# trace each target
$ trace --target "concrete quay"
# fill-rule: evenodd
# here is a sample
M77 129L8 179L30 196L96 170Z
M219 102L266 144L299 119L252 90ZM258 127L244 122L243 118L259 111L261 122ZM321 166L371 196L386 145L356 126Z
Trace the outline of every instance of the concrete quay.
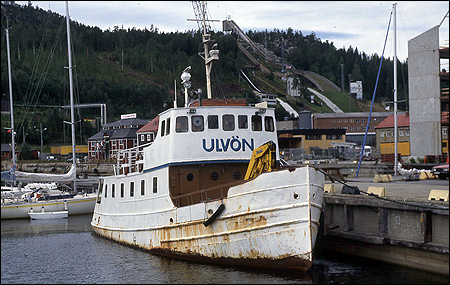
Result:
M346 183L326 180L326 184L334 186L335 193L324 193L321 227L315 249L329 253L348 254L443 275L449 275L449 202L440 200L429 200L431 190L443 190L448 198L449 180L431 179L408 181L406 176L394 176L391 182L373 182L375 177L348 178ZM367 194L369 187L385 188L385 197L380 197ZM360 194L341 194L345 186L356 187L360 190Z

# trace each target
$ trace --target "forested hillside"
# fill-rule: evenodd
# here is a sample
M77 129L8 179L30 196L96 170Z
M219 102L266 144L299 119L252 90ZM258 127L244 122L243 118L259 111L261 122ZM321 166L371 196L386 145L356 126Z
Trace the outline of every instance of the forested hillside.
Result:
M187 66L191 66L192 90L205 89L205 73L203 60L197 54L202 51L201 34L193 29L182 32L163 33L159 31L155 22L149 29L125 29L117 26L107 31L71 21L71 30L76 104L103 103L107 105L108 122L119 119L121 114L136 113L139 118L151 119L161 111L165 102L170 106L173 101L176 81L179 106L183 104L184 98L181 93L180 75ZM1 84L2 100L9 101L7 54L5 30L9 26L12 72L12 84L15 118L15 126L19 142L27 132L27 141L34 143L39 142L39 133L33 132L31 127L36 126L41 122L49 131L44 133L46 142L65 143L70 142L68 126L62 122L69 119L57 106L69 105L67 44L66 23L64 16L30 5L24 6L2 5L1 14L2 37L1 46ZM327 41L323 42L312 33L304 36L301 31L282 31L276 30L266 32L250 31L246 32L253 41L263 44L267 40L267 48L281 56L281 39L284 39L284 51L288 63L299 69L314 71L333 81L337 86L341 86L341 64L344 64L345 84L348 89L348 73L353 81L362 80L364 84L364 99L371 100L380 61L379 56L360 53L357 48L339 49ZM255 102L255 97L249 85L239 78L239 70L247 70L251 77L259 74L251 67L237 47L235 34L225 34L219 30L211 33L220 50L220 60L213 65L212 74L213 96L221 98L248 98L250 102ZM384 59L376 95L376 101L391 100L393 61ZM82 120L81 136L76 143L84 143L87 138L96 132L96 128L83 120L99 118L100 111L94 108L77 109L76 120ZM276 86L286 86L272 73L266 79L273 90L265 90L278 95L285 95L285 91ZM405 97L403 79L407 79L407 63L399 64L399 101ZM8 142L8 136L2 127L2 142ZM269 67L272 72L280 72L278 67Z

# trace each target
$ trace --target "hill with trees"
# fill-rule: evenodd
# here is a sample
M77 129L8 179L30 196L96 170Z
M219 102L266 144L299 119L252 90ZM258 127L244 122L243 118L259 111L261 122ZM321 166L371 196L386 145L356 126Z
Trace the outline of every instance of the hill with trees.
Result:
M107 122L119 119L121 114L136 113L138 118L151 119L164 109L172 105L176 92L178 107L185 103L181 92L180 75L187 66L191 66L192 90L205 89L206 84L203 59L197 55L203 50L200 31L193 31L162 33L153 25L144 29L116 27L103 31L97 28L71 21L71 30L75 92L75 104L103 103L107 105ZM35 127L41 123L49 130L43 133L45 143L70 144L70 128L63 121L69 121L67 110L60 107L69 105L67 44L65 16L33 6L29 3L24 6L2 4L1 79L2 101L9 101L8 72L5 28L9 27L15 124L18 142L26 141L38 145L40 141L40 133ZM282 39L286 62L298 69L312 71L326 77L338 86L341 86L341 64L344 64L345 81L350 73L352 81L362 80L364 84L363 100L352 100L351 111L368 111L381 58L377 55L368 55L350 47L346 50L336 48L332 42L323 42L313 33L304 36L301 31L275 29L271 31L249 31L245 33L255 42L261 44L267 42L267 49L280 56ZM219 98L247 98L251 104L258 100L249 84L239 76L243 69L253 82L265 91L282 97L286 97L286 83L282 80L285 75L280 74L280 66L269 62L263 63L271 71L268 75L260 72L244 56L237 46L236 34L211 31L211 38L217 42L220 52L220 60L215 63L212 72L212 95ZM77 143L85 144L87 138L97 132L99 125L99 110L94 108L76 109L76 120L80 121L80 131L77 135ZM393 62L389 59L384 59L375 98L377 102L390 101L393 88ZM310 110L314 112L333 112L325 106L310 104L308 91L304 88L300 99L289 98L291 105L299 110ZM402 84L407 78L407 63L399 63L399 101L406 98L407 83ZM4 127L9 127L9 117L2 114L2 144L10 141ZM278 105L276 111L278 120L289 115ZM339 100L343 110L348 111L348 98ZM338 92L326 94L330 99L348 95ZM308 82L303 78L299 78L299 84L307 88ZM407 106L399 104L401 110Z

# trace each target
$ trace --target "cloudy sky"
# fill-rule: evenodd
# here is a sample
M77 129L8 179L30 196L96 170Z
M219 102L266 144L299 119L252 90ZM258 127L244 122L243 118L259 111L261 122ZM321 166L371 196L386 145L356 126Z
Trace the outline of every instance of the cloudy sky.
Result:
M369 55L377 54L381 56L391 13L393 9L393 4L397 2L397 57L403 62L407 56L407 41L440 24L440 46L449 46L449 20L448 15L449 1L400 1L396 2L374 1L207 1L209 19L222 20L229 18L235 21L242 30L271 31L275 29L287 31L288 27L307 35L313 32L323 41L333 42L337 49L351 46ZM191 1L69 1L69 14L71 19L89 26L97 26L103 30L117 26L127 29L133 27L140 29L148 28L152 25L162 32L181 32L198 29L197 23L186 19L196 19ZM32 5L61 14L66 15L65 1L31 1ZM394 54L393 23L392 19L384 56L393 58ZM215 31L220 31L222 27L220 22L214 22L212 26ZM15 1L23 6L29 1Z

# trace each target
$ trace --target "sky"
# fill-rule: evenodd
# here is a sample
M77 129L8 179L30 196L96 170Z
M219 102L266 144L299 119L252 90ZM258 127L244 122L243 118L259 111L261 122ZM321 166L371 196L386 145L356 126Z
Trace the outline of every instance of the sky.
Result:
M276 29L286 32L289 27L294 31L301 31L303 35L308 35L313 31L322 42L333 42L336 48L357 48L360 53L364 52L369 56L375 54L382 55L390 18L393 11L393 4L397 3L396 15L397 37L397 56L400 61L405 61L407 57L407 41L440 24L439 33L440 46L449 46L449 20L448 15L449 1L400 1L396 2L376 1L207 1L208 18L221 21L230 18L245 32L249 30L256 31L272 31ZM197 23L187 19L195 19L194 9L191 1L69 1L69 15L72 20L90 26L96 26L103 30L112 29L116 26L123 28L149 29L152 25L162 32L182 32L198 29ZM66 16L66 1L31 1L32 5ZM391 18L391 24L384 54L386 58L394 58L393 18ZM221 31L222 27L221 22L213 22L212 27L215 31ZM24 5L29 1L15 1L19 4Z

